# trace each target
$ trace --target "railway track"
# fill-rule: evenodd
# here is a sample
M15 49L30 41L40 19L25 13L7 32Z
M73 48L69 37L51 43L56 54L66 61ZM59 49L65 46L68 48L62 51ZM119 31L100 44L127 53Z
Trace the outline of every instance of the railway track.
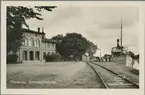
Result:
M101 83L102 84L104 88L139 88L139 85L133 82L125 77L123 77L111 70L107 68L105 68L105 67L100 65L96 63L90 62L86 62L94 71L99 78Z
M85 62L93 69L94 73L95 71L96 77L97 75L100 80L100 84L102 85L102 88L108 88L106 84L100 75L89 62Z

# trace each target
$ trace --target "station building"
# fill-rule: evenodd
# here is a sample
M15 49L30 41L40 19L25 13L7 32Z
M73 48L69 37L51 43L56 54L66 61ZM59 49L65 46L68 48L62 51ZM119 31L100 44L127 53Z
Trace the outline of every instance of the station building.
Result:
M56 43L52 40L46 38L45 35L43 28L42 27L42 31L41 32L39 27L38 30L39 31L36 31L28 29L23 29L22 31L24 39L22 43L22 45L18 51L17 53L18 57L18 62L23 62L38 61L44 61L44 56L47 54L52 55L50 54L55 54L56 52Z

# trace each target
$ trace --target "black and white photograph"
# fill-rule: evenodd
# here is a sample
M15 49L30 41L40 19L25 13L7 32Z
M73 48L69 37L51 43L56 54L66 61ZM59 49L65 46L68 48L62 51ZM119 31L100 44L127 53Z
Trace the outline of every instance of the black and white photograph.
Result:
M1 64L5 64L5 84L6 89L20 89L43 89L47 90L56 89L96 89L94 90L103 89L103 90L110 89L115 89L130 90L128 89L137 90L142 89L141 83L145 84L140 78L144 79L143 72L144 67L144 63L141 59L144 52L139 46L144 42L140 41L141 37L140 20L140 7L129 4L123 6L120 4L115 5L115 4L110 5L105 3L101 6L95 2L88 3L84 3L80 1L80 3L62 3L64 2L55 3L59 1L53 3L48 1L43 1L44 4L37 4L40 2L35 1L32 5L27 1L26 5L19 4L7 3L4 7L5 16L2 17L7 21L3 24L5 32L5 40L3 40L5 48L5 54L0 58L6 61ZM141 55L140 51L143 51ZM3 2L4 4L7 2Z

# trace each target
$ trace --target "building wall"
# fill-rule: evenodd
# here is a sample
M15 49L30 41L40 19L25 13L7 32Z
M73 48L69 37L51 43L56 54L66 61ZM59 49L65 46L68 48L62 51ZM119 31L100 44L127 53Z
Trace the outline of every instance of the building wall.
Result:
M126 66L131 67L133 67L133 59L128 55L126 55Z
M51 54L49 55L57 53L56 52L56 45L53 43L48 43L48 42L46 43L42 42L42 34L26 33L23 34L24 38L23 44L20 49L17 53L19 57L18 58L18 62L31 61L43 61L44 59L44 54Z
M139 61L138 60L134 60L133 68L138 69L139 69Z
M126 62L126 66L137 69L139 69L139 61L138 60L140 59L133 59L128 55L126 59L127 59Z
M123 65L126 65L126 56L125 55L121 55L119 56L113 56L112 61Z
M138 69L139 69L139 61L131 58L129 55L124 55L126 56L113 57L113 61L122 65L133 68Z
M89 61L89 56L85 55L82 55L82 61Z

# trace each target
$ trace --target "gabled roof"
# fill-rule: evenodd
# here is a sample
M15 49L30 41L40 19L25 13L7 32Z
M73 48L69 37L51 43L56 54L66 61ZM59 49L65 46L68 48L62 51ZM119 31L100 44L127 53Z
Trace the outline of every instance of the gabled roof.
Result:
M112 56L110 54L106 54L103 56Z
M47 43L56 43L56 41L50 39L44 38L42 41L42 42Z
M22 28L22 32L24 32L36 34L46 34L44 32L40 32L28 29L24 28Z

